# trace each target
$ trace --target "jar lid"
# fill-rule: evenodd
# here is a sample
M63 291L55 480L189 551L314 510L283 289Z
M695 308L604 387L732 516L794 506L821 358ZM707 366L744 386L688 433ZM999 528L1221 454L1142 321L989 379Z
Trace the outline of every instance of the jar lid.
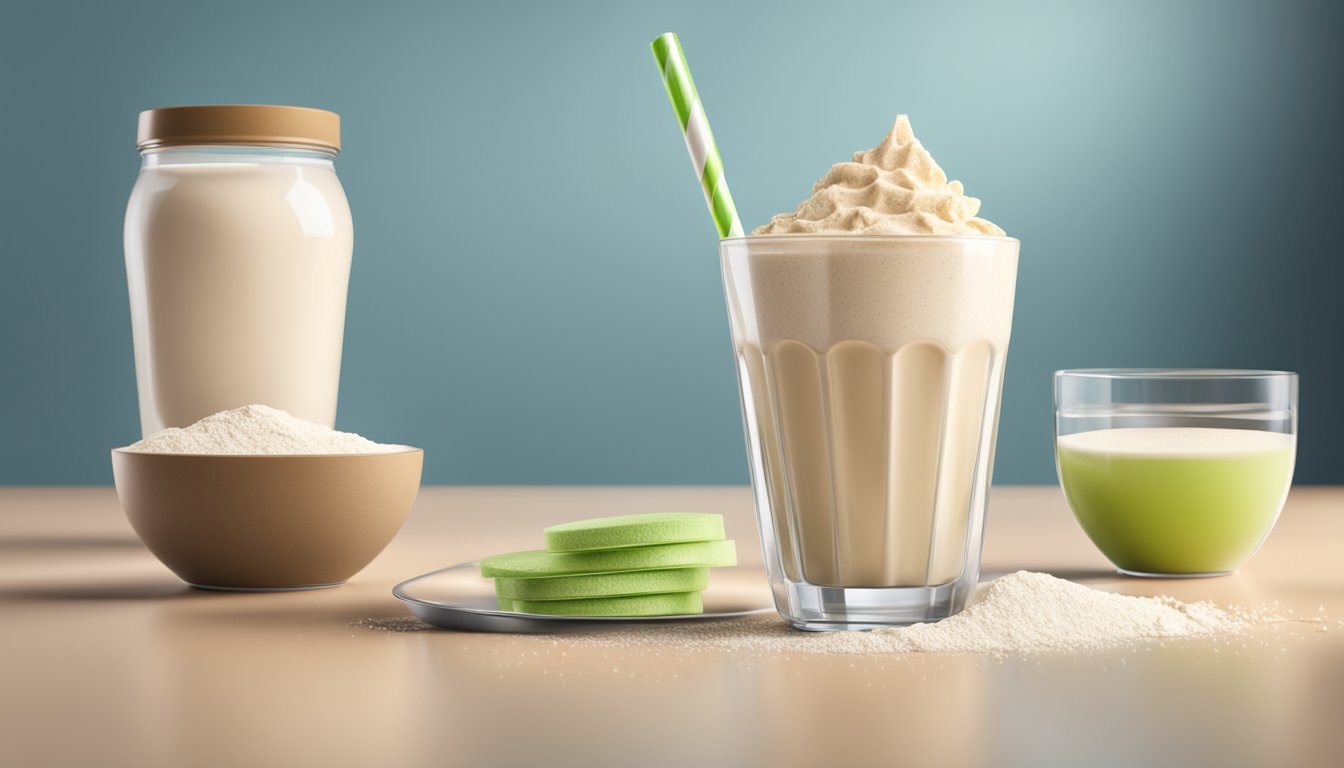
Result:
M142 111L138 117L137 148L142 151L171 146L196 145L235 145L291 147L337 152L340 148L340 119L337 113L321 109L291 106L230 104L167 107Z

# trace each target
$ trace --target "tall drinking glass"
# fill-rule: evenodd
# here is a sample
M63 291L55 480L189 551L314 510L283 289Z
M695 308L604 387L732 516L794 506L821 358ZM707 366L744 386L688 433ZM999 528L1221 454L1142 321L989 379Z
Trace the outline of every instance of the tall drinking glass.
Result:
M1019 242L1007 237L957 236L768 235L723 239L721 256L764 559L778 612L795 627L814 630L859 629L937 620L961 611L978 578L984 518L992 471L999 404L1012 316Z

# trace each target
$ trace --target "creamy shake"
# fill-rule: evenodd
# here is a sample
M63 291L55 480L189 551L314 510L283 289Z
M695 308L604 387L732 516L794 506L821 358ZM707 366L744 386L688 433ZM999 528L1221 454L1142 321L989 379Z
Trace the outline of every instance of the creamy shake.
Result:
M1014 297L1018 242L976 215L980 204L944 175L902 116L881 145L833 167L816 185L813 196L792 213L781 214L746 238L723 242L725 280L759 506L769 509L761 522L786 582L814 587L863 588L936 587L975 578ZM810 599L779 588L795 624L811 624L800 603ZM818 601L815 618L821 625L830 616ZM947 612L959 610L958 597L948 597ZM838 623L857 621L838 608Z
M822 241L788 237L730 251L729 299L743 379L749 385L760 446L766 451L767 483L784 572L791 578L822 586L924 586L948 583L963 572L976 480L987 481L1014 295L1017 242L1005 239L929 238ZM742 311L747 290L754 295L753 313Z

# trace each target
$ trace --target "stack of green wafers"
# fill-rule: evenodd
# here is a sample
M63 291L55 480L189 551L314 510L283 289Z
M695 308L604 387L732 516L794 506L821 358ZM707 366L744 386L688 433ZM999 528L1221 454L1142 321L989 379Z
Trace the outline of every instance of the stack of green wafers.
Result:
M499 610L536 614L591 617L653 616L695 614L703 612L702 592L708 585L708 568L736 565L735 543L725 538L722 515L690 513L663 513L596 518L557 525L544 530L546 549L502 554L481 560L481 576L494 579Z

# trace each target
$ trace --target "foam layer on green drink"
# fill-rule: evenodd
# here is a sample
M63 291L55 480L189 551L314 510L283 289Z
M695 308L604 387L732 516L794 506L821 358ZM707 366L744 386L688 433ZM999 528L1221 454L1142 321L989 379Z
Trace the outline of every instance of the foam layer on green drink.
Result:
M571 552L523 551L492 556L481 560L481 575L486 578L505 577L526 578L674 568L731 566L736 564L735 541L721 540L584 552Z
M549 600L543 601L511 600L506 603L503 599L499 600L500 610L547 615L595 617L645 616L698 614L704 612L700 591L569 600Z
M1273 526L1290 485L1295 457L1295 439L1292 435L1252 430L1193 428L1134 428L1093 431L1060 437L1056 445L1061 482L1076 517L1094 543L1117 566L1130 572L1175 574L1218 573L1235 570L1253 554Z
M664 544L721 540L726 538L722 515L695 513L656 513L649 514L616 516L584 520L552 526L544 530L546 549L551 552L576 552Z
M1191 459L1218 456L1239 456L1293 449L1295 442L1293 435L1257 430L1175 427L1110 429L1078 433L1059 437L1057 445L1072 451L1128 457Z
M534 578L499 578L495 580L496 595L501 598L528 600L561 600L704 590L708 583L708 568L689 568Z

